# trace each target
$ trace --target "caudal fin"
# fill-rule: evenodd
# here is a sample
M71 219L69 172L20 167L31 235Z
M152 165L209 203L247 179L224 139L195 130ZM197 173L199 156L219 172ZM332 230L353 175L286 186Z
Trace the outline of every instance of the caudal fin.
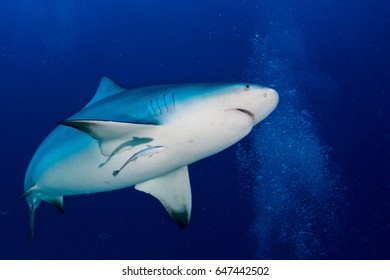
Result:
M43 200L49 203L56 208L62 213L64 213L64 211L63 196L51 196L43 195L39 190L38 186L34 185L34 186L30 188L22 194L18 200L19 201L25 199L26 199L27 202L29 206L30 211L29 234L29 241L31 242L33 238L34 234L35 222L35 213L41 202Z
M29 241L31 244L34 235L35 223L35 214L38 207L40 203L40 200L38 200L31 205L30 206L30 214L29 231Z

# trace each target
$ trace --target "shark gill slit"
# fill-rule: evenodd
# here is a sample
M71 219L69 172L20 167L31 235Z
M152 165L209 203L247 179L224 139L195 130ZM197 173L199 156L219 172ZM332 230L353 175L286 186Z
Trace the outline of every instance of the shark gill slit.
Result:
M160 115L162 115L162 110L161 109L158 101L158 97L155 97L156 103L158 108L160 112Z
M174 109L176 108L175 97L173 92L172 95L171 93L173 103Z
M156 113L156 112L153 106L153 99L150 100L150 105L154 113L155 115Z
M152 116L151 111L150 113L149 109L147 105L144 105L146 109L149 116Z
M164 105L167 112L168 113L169 112L166 100L166 94L164 93L163 95Z

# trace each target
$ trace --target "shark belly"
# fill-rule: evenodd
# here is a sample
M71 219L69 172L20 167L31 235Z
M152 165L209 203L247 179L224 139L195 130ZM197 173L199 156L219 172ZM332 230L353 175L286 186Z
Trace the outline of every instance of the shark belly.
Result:
M65 127L58 127L53 132L42 144L37 153L38 161L33 160L27 173L25 186L26 190L35 185L43 193L61 196L102 192L120 189L135 185L163 175L179 168L185 166L223 150L235 143L249 133L252 127L249 122L247 127L238 134L236 130L233 137L219 137L227 131L224 126L214 120L209 122L204 121L191 124L191 115L186 122L184 115L179 123L171 122L144 135L154 139L148 145L162 145L168 147L167 150L150 158L145 157L131 163L123 170L119 176L113 176L113 171L119 168L136 152L137 148L129 149L116 154L107 162L107 156L102 155L95 140L81 132ZM238 118L234 114L232 118ZM196 123L202 123L201 127ZM224 127L223 131L218 128Z

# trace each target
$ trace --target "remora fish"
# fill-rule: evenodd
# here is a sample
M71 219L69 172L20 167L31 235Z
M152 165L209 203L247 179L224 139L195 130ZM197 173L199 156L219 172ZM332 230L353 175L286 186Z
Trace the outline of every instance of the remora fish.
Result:
M191 212L191 193L187 165L221 151L234 144L248 134L254 126L270 114L278 104L278 94L272 89L253 84L228 83L214 84L192 84L153 86L129 90L123 88L104 76L95 95L84 108L60 124L43 142L34 155L27 169L24 186L24 194L20 197L26 199L30 210L30 240L33 236L35 212L42 201L48 202L63 212L63 196L83 194L115 190L135 185L135 189L150 194L159 200L174 220L183 228L188 224ZM165 146L166 150L158 156L146 160L133 162L130 168L123 169L120 176L113 176L113 171L130 157L132 148L146 142L151 146Z
M155 154L159 153L166 150L167 148L168 147L160 146L152 146L148 145L147 147L137 152L128 159L123 165L120 169L116 170L113 172L113 176L117 176L122 170L123 168L127 166L130 162L135 161L140 157L145 156L151 157Z

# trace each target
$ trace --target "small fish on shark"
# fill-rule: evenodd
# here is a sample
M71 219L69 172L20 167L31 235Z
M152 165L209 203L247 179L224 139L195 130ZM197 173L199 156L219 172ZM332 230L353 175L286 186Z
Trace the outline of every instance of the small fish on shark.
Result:
M166 150L168 148L164 146L153 146L147 145L147 147L137 152L128 159L123 165L120 169L113 171L113 176L117 176L122 170L122 169L126 167L130 162L135 161L140 157L142 157L146 156L150 158L154 155L158 153L160 153Z
M108 156L107 160L99 165L99 167L102 167L109 162L110 159L116 154L120 152L122 152L128 149L131 149L136 146L139 145L150 142L154 139L150 138L142 138L134 137L131 140L124 143L116 148L111 155Z
M133 186L136 190L141 191L157 198L174 221L182 228L187 226L190 219L192 206L191 189L188 171L188 165L219 152L234 144L250 133L253 127L269 115L278 105L278 95L275 90L255 84L239 83L210 83L163 85L132 89L126 89L104 76L95 95L87 105L68 119L61 122L40 145L31 160L27 169L24 182L24 191L19 200L26 199L30 210L29 239L33 237L36 211L42 201L49 203L64 213L64 196L111 191ZM132 150L147 144L146 148L138 151L129 158ZM144 156L150 156L147 160L135 160ZM131 168L124 168L131 162ZM159 156L150 157L158 152Z

